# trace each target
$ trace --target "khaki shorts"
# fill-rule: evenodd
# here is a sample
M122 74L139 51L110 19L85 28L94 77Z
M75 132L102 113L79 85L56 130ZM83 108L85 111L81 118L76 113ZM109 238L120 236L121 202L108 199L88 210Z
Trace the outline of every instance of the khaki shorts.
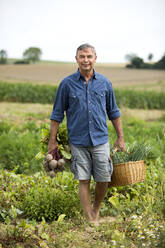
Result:
M110 158L110 150L109 141L108 143L96 146L86 147L77 146L70 144L71 152L72 156L70 168L73 174L74 174L74 178L78 180L90 180L92 175L93 177L95 182L110 182L111 180L111 176L113 171L113 167L112 162Z

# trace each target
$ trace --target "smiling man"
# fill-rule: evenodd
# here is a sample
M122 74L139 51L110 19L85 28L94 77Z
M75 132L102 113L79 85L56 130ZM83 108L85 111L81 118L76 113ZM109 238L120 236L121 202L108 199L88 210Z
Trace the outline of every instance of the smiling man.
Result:
M51 117L50 137L48 147L48 152L50 152L58 146L56 138L59 125L59 123L63 121L65 111L66 113L68 134L72 157L72 161L70 166L76 180L79 180L79 195L82 208L89 222L96 224L99 224L99 212L101 203L104 199L113 170L113 166L110 157L110 151L107 121L107 116L112 122L116 132L117 138L114 146L117 146L124 151L124 140L122 126L120 116L120 112L117 106L114 93L111 82L104 76L94 71L94 65L97 58L95 48L88 44L83 44L77 48L76 55L76 59L78 66L77 72L63 79L59 86L56 96ZM96 183L94 204L91 203L90 182L92 175Z

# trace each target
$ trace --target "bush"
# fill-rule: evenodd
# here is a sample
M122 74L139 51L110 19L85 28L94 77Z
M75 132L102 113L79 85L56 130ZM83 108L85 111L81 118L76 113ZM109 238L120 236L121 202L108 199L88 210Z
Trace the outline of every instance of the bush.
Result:
M67 190L62 190L62 188L53 188L50 186L45 186L41 187L34 187L28 191L23 202L22 209L26 215L27 217L31 219L42 220L42 216L43 217L47 220L57 220L57 219L61 214L65 214L68 218L70 217L74 217L75 215L75 211L76 213L79 208L79 202L77 194L78 193L71 190L73 189Z
M154 68L157 69L165 69L165 54L158 62L154 64Z
M133 59L132 57L131 63L134 69L135 68L141 68L144 63L143 59L139 57L134 57Z
M59 172L57 176L53 179L47 176L43 173L38 173L31 176L19 175L15 175L15 173L1 170L0 179L0 190L1 194L0 203L0 219L2 219L8 215L12 205L20 211L19 212L29 219L43 220L42 219L43 216L46 220L56 220L61 214L65 214L67 218L74 217L77 213L81 211L80 208L78 194L78 182L73 179L73 175L68 172Z
M132 64L128 64L127 63L126 68L131 68L132 70L133 66Z
M28 64L31 63L27 60L17 60L13 63L16 64Z
M148 63L144 63L141 65L141 69L154 69L154 68L153 64Z
M62 214L65 214L67 218L76 216L74 215L81 210L80 209L78 194L78 182L73 179L72 173L63 171L65 172L59 172L56 177L52 179L48 177L43 174L39 174L32 178L33 184L29 179L30 184L26 191L26 195L21 200L21 204L17 207L20 207L24 214L30 219L42 220L43 218L50 221L55 220Z

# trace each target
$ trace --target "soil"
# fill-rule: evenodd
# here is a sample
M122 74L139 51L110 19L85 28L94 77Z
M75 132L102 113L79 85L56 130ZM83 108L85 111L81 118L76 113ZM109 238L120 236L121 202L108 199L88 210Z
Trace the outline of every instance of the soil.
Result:
M74 73L77 69L77 65L74 63L53 63L51 64L44 64L22 65L0 65L0 80L8 82L27 82L38 83L59 84L62 79L68 75ZM120 66L101 64L96 64L95 69L98 73L104 74L112 83L114 87L123 86L133 86L137 85L142 86L142 88L154 85L165 88L165 71L161 70L146 70L128 69Z

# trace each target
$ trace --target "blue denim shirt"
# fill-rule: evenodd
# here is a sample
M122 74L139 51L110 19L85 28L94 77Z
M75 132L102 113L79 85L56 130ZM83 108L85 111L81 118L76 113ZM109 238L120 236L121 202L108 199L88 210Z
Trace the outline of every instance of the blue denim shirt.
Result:
M120 117L120 112L116 104L115 97L112 85L108 79L102 75L94 71L93 77L89 80L88 85L84 78L80 74L79 70L71 75L63 79L63 80L60 84L56 95L52 113L50 117L51 120L55 120L61 123L64 117L64 113L66 112L68 133L69 140L73 145L88 146L94 146L106 143L109 139L108 134L107 119L107 115L110 120Z

